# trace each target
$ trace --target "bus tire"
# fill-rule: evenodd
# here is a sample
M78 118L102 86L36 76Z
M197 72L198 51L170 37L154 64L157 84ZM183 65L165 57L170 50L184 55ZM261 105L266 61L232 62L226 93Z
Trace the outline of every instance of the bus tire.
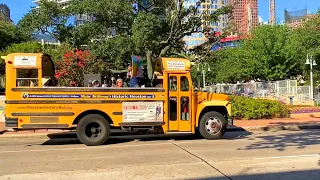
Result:
M199 131L202 137L209 140L221 139L225 133L227 128L227 122L223 115L219 113L214 111L210 111L210 112L205 113L201 118L199 125Z
M80 120L77 126L76 131L77 136L81 143L82 143L88 146L92 146L101 145L106 142L110 134L110 126L107 120L102 116L98 114L89 114L80 119Z

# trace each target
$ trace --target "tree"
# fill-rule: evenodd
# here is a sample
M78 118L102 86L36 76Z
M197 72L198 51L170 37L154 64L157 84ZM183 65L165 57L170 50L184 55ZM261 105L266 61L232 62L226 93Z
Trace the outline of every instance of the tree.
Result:
M191 6L187 9L183 7L183 3L188 2L185 0L149 0L149 5L145 6L139 1L137 1L140 11L136 14L132 6L132 1L126 0L121 1L111 0L73 0L68 7L69 14L89 14L94 16L94 20L90 24L95 27L95 30L91 32L90 38L96 38L101 41L106 41L110 40L110 32L112 28L117 32L117 36L124 36L133 38L134 43L138 54L147 57L149 74L150 79L153 72L154 59L160 56L168 55L173 52L180 52L184 50L184 42L182 41L183 37L190 35L197 32L203 32L202 26L204 26L204 18L208 22L216 22L219 20L219 16L231 12L231 6L225 6L211 14L206 10L202 13L198 13L201 6L201 3L206 1L204 0L199 0L195 6Z
M40 33L47 34L51 35L61 42L66 42L71 38L72 32L74 28L73 25L66 24L69 17L66 10L60 7L58 3L54 1L42 0L38 1L39 9L34 7L19 21L18 26L21 29L26 32L33 33Z
M16 53L38 53L42 51L42 47L40 43L33 41L27 41L29 42L25 42L14 44L10 45L12 46L7 47L5 51L4 52L5 54Z
M293 30L292 36L290 39L289 47L287 48L294 49L294 51L291 51L294 58L298 60L299 66L299 70L301 70L301 74L305 77L310 78L309 75L309 66L305 65L305 62L307 58L307 54L312 55L318 64L320 63L319 59L320 59L320 30L319 26L320 22L320 11L319 9L318 13L307 19L305 19L304 23L299 27L298 28ZM317 76L318 72L320 71L320 67L318 66L314 66L315 76ZM317 77L314 79L317 81Z
M183 5L188 0L148 0L148 5L143 5L141 0L137 1L139 8L139 13L132 7L132 0L73 0L64 8L60 8L56 2L44 0L41 0L39 4L40 8L33 8L23 19L19 24L20 27L30 31L38 30L37 31L51 34L61 42L66 42L77 48L81 48L84 44L90 49L94 50L93 53L107 59L102 59L108 64L113 64L113 58L117 58L116 68L124 67L125 63L132 60L128 58L128 50L129 50L147 58L149 79L153 73L154 60L158 57L163 56L168 56L173 53L181 52L185 52L183 38L193 33L204 32L208 30L204 27L206 22L216 22L220 19L220 15L227 14L232 11L230 6L223 7L210 14L207 9L200 13L201 3L208 1L200 0L195 5L185 9ZM90 23L76 27L65 23L68 18L77 15L88 15L93 17ZM118 41L118 37L122 37L129 42L133 42L133 47L118 46L116 52L120 52L125 55L120 63L119 56L112 55L115 48L110 48L110 44ZM98 47L104 55L99 54L94 48ZM112 30L116 32L116 37L112 34Z
M263 25L258 28L252 32L252 38L244 41L245 54L247 54L248 64L253 66L256 73L252 74L254 78L260 78L266 80L280 80L298 75L301 71L299 70L298 61L292 57L292 51L295 50L287 47L290 43L289 38L290 40L292 32L287 26L281 25L271 26L267 25Z
M106 63L107 67L105 68L118 70L119 69L126 69L128 64L131 62L131 56L135 54L135 48L134 43L131 37L129 36L114 36L116 37L110 39L104 40L95 41L91 43L90 47L92 55L96 56L99 59L103 59Z
M29 40L30 39L28 34L24 33L20 30L14 25L8 22L2 21L0 21L0 51L5 49L12 44L17 43L18 43Z
M264 80L270 80L274 81L297 76L297 75L301 74L301 66L299 62L300 60L295 57L295 48L292 48L292 30L283 25L277 25L273 26L267 25L263 25L256 28L249 37L242 41L237 48L229 49L225 49L219 52L217 52L222 54L220 61L216 61L215 65L217 68L215 77L215 81L220 82L229 82L233 83L237 81L255 80L259 79Z
M180 52L184 50L184 44L182 41L183 37L189 36L193 33L203 33L207 31L207 28L202 28L206 22L216 22L220 19L220 15L229 14L233 8L229 6L225 6L217 10L213 14L208 13L208 9L203 11L203 13L198 13L202 3L207 1L204 0L199 0L195 6L191 6L188 8L184 8L183 5L186 1L184 0L173 0L169 1L164 1L164 3L160 1L153 1L149 7L144 8L145 12L138 14L137 21L144 28L137 29L137 31L133 31L135 38L140 36L135 34L138 34L145 39L140 41L145 43L140 43L140 48L142 44L143 44L148 64L148 75L151 79L153 72L153 66L152 57L160 57L169 54L170 50L174 52ZM156 21L156 17L158 17L163 14L166 18L160 22L160 20ZM162 14L158 14L158 11L153 11L159 7L159 9L163 8L167 11L162 11ZM147 32L155 32L157 39L154 38L153 34ZM157 24L149 23L150 21ZM163 12L168 12L164 15ZM154 41L150 41L151 38ZM145 36L140 35L145 34ZM215 35L215 32L212 33Z

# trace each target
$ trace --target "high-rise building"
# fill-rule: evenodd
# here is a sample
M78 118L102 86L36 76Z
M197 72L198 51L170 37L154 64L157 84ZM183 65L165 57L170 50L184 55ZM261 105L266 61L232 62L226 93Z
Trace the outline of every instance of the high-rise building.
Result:
M303 9L294 11L288 11L285 9L284 13L285 19L285 23L288 27L293 28L297 28L302 26L305 21L315 16L310 12L308 12L307 8Z
M258 13L258 0L229 0L228 4L233 5L234 9L232 15L229 19L229 21L235 25L237 30L238 31L234 33L238 33L242 35L246 35L250 33L251 30L258 26L259 22Z
M3 21L12 22L12 20L10 18L10 10L8 6L4 4L0 4L0 22L1 20Z
M218 9L226 5L227 4L227 0L207 0L203 3L202 3L199 9L199 13L201 14L205 12L209 14L211 14ZM202 44L207 41L207 39L203 33L194 33L190 36L186 36L184 39L185 43L186 41L187 48L191 48L199 45ZM220 21L215 23L206 22L205 21L203 26L201 27L203 28L206 26L211 27L214 31L218 32L222 32L224 28L226 28L227 27L228 19L227 15L224 15L220 17ZM200 1L198 0L188 0L190 1L185 1L184 7L187 8L191 6L196 6L196 3Z

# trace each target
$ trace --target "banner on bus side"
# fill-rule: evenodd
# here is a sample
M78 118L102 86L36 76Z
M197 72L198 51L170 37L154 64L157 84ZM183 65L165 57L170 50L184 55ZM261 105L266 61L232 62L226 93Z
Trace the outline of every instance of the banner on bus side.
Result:
M163 102L159 101L155 101L157 102L126 102L122 103L123 113L123 122L163 122Z

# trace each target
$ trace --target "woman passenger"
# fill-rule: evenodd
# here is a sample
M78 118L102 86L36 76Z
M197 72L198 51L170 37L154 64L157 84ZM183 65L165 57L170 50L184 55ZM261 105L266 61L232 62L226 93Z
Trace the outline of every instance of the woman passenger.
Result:
M119 79L117 79L116 83L116 87L119 88L123 87L123 81L120 77Z

